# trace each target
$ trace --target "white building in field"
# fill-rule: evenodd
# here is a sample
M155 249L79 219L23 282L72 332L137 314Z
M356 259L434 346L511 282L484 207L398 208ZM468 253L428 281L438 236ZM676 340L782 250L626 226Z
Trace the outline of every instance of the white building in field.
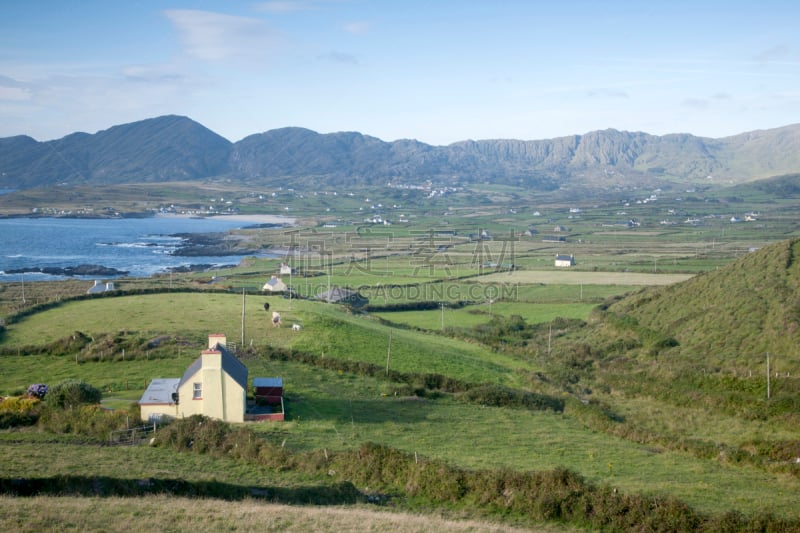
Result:
M92 286L87 290L87 294L96 294L115 290L114 283L112 282L107 282L104 284L97 280L95 280Z
M283 292L287 291L288 287L279 277L275 276L271 276L270 280L266 282L262 289L263 291L268 292Z
M557 254L555 258L555 267L570 267L575 265L574 256L570 254L571 255L561 254Z

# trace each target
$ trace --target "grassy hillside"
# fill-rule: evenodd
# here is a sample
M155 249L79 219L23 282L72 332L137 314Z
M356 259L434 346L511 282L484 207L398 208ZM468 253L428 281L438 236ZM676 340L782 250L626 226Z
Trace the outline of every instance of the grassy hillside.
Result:
M699 275L682 283L664 287L646 289L609 307L610 312L635 319L640 325L676 339L678 344L670 353L696 358L731 369L751 369L762 365L767 351L779 361L774 369L797 374L800 370L800 280L800 240L791 240L764 247L718 270Z

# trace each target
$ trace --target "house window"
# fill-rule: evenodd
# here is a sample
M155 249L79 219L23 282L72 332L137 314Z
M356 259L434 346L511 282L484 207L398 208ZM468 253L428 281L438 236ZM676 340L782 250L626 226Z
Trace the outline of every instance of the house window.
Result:
M202 383L200 382L197 382L193 383L193 399L202 399Z

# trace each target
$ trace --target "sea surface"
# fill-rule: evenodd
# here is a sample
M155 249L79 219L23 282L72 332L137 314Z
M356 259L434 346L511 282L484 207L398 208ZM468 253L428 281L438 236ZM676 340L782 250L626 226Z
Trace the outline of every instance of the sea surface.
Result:
M191 218L177 217L154 217L149 218L115 219L13 218L0 219L0 282L51 280L66 278L38 273L6 274L5 270L42 267L74 267L86 264L109 267L128 272L127 276L148 277L154 274L168 272L170 268L201 264L207 264L222 267L238 264L244 256L201 256L183 257L172 254L185 241L173 235L180 233L199 233L222 232L231 229L256 226L257 222L225 217ZM98 276L74 276L75 279L94 279ZM275 217L275 222L280 222L279 217Z

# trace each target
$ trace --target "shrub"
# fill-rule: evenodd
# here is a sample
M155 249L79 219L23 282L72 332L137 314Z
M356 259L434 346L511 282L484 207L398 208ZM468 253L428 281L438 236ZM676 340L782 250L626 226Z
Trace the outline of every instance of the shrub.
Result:
M40 405L41 401L34 397L9 397L0 401L0 412L28 413L37 409Z
M28 426L35 425L40 415L41 403L39 399L34 397L11 397L0 400L0 429L5 429L13 427Z
M62 408L84 404L92 404L100 402L102 395L100 391L91 385L79 380L66 380L52 387L48 392L48 405Z
M154 441L157 445L170 447L181 451L190 450L200 453L220 454L224 453L231 441L227 438L231 431L230 426L224 422L211 419L202 415L193 415L187 418L176 420L158 432Z
M37 398L42 401L46 395L48 391L47 385L43 384L32 384L28 387L27 392L28 396Z
M484 385L473 388L459 397L469 402L490 406L523 408L533 410L550 410L561 413L564 409L564 400L557 398L532 392L512 389L498 385Z
M49 432L82 435L100 441L107 440L111 431L127 428L128 418L124 412L109 411L96 404L92 405L86 404L76 406L65 409L48 404L48 406L43 410L39 420L39 426Z

